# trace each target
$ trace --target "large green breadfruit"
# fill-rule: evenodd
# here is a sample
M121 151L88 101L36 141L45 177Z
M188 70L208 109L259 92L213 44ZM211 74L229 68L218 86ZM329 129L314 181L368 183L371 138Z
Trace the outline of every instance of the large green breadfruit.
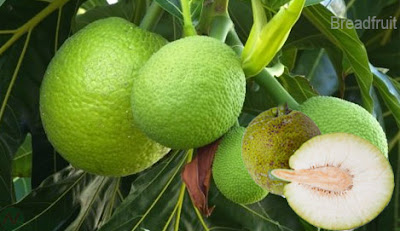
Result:
M224 196L235 203L244 204L250 204L262 200L269 192L256 184L245 167L242 157L242 140L245 130L243 127L234 127L224 137L217 150L213 164L213 178L218 189Z
M138 172L150 166L166 154L170 150L150 139L134 125L130 103L131 91L134 75L150 56L167 43L165 39L155 34L143 30L120 18L109 18L93 22L81 30L66 41L55 55L48 67L41 87L40 98L40 108L42 121L48 138L58 152L74 166L92 173L103 175L122 176Z
M239 59L233 50L223 43L213 38L202 36L191 36L170 43L162 48L150 58L140 71L139 75L135 79L132 95L132 105L135 121L142 130L151 138L168 147L176 149L189 149L203 146L212 142L226 133L235 122L241 111L245 95L245 77Z
M369 141L373 144L387 157L388 155L388 146L386 136L382 128L376 119L367 111L359 105L334 97L318 96L309 99L300 106L300 110L313 120L319 128L322 134L341 132L353 134L363 138Z

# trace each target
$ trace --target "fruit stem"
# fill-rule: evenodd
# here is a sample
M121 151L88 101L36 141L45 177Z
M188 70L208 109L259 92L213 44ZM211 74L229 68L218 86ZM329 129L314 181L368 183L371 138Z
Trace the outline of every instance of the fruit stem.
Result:
M162 7L155 1L153 1L147 10L145 15L142 20L140 24L140 28L150 31L153 31L155 27L159 21L162 16L164 11Z
M260 73L255 76L254 77L255 82L259 83L258 84L269 92L271 96L277 104L282 104L287 103L290 109L297 110L299 109L299 105L295 99L284 89L277 79L270 74L266 69L263 69Z
M182 13L183 17L183 33L185 37L190 36L197 35L197 33L193 25L191 17L191 13L189 0L181 0Z
M295 99L287 92L275 77L274 77L264 68L260 73L253 77L256 82L267 91L276 104L280 104L279 105L287 103L290 109L296 110L299 109L299 105ZM235 30L232 30L228 33L227 42L230 46L231 45L233 50L240 55L243 49L243 45L238 36Z
M227 36L229 32L229 31L233 29L233 23L232 21L227 14L225 15L216 16L213 20L212 20L210 32L210 36L219 40L223 42L225 42Z
M138 0L134 2L134 7L133 5L134 13L133 18L131 20L135 25L139 25L141 21L144 16L144 13L146 13L146 0Z
M274 177L285 181L303 184L310 186L314 188L336 192L342 192L351 189L353 185L353 177L349 172L338 167L328 166L324 166L322 167L307 169L292 170L284 169L274 169L271 173Z
M198 26L198 31L202 34L206 34L223 42L225 42L227 36L229 31L233 29L233 23L229 16L228 10L229 0L216 0L208 4L204 4L201 14L200 20Z

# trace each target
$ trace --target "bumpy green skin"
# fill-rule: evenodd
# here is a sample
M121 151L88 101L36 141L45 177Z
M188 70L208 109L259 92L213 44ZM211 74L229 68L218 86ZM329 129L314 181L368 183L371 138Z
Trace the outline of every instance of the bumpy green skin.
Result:
M241 111L245 95L245 77L239 59L231 48L216 39L203 36L191 36L170 43L162 48L149 59L136 78L132 96L132 106L135 120L139 127L151 138L168 147L176 149L186 149L200 147L210 143L223 135L235 122Z
M131 89L133 82L133 74L148 60L150 56L167 43L162 37L138 28L124 19L118 18L107 18L90 24L71 37L64 43L50 63L47 70L41 87L40 98L40 108L42 121L48 138L58 152L75 167L100 175L123 176L138 172L150 166L166 154L170 150L150 139L134 125L130 105Z
M279 168L289 169L289 159L298 148L305 142L315 136L320 135L320 131L314 122L304 114L298 111L288 111L283 107L273 108L260 114L250 123L246 130L243 140L242 155L245 165L253 179L256 183L273 194L282 195L285 182L271 179L269 173L271 170Z
M245 168L241 153L242 149L241 150L242 139L244 134L245 128L241 127L234 127L224 137L219 146L214 159L212 171L213 173L213 178L218 189L225 197L234 202L240 204L249 204L257 202L263 199L268 193L268 192L255 183L249 174L246 168Z
M340 132L353 134L363 138L369 141L377 147L387 158L388 154L388 145L385 133L376 119L367 111L359 105L334 97L318 96L309 99L301 105L300 110L312 119L318 126L322 134L324 134Z

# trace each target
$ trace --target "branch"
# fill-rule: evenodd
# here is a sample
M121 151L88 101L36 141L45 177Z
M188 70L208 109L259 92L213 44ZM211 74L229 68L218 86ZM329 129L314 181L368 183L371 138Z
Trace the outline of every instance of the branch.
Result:
M140 27L143 29L150 31L152 31L159 21L162 16L164 11L160 5L155 1L150 5L145 15L140 24Z
M15 31L10 39L1 47L0 48L0 55L1 55L15 42L23 35L29 31L30 31L39 23L50 14L55 10L62 6L70 0L54 0L45 8L27 22L16 30Z

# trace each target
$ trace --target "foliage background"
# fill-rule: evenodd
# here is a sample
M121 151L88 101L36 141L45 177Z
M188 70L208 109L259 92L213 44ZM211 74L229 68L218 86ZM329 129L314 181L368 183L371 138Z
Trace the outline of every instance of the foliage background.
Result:
M21 209L25 221L11 230L119 230L294 230L319 230L296 216L281 197L269 195L261 202L248 206L233 204L220 195L213 184L210 192L209 203L216 206L213 214L207 218L202 217L192 204L180 177L181 168L187 160L188 153L184 151L173 151L153 167L141 173L123 178L116 178L97 176L75 169L59 156L48 141L41 125L38 107L39 87L47 65L57 49L65 39L84 26L97 19L112 16L123 17L139 25L151 2L146 0L122 0L110 6L105 0L70 0L40 21L15 41L11 37L23 31L21 26L30 20L35 20L35 15L49 5L61 1L11 0L0 0L0 47L0 115L0 214L11 207ZM284 73L277 78L283 87L299 102L318 94L341 97L370 109L385 129L388 138L390 151L389 158L395 172L396 184L395 192L389 205L376 219L357 230L400 230L399 189L400 133L398 127L400 120L400 30L328 30L332 9L338 1L327 1L309 0L303 14L282 50L274 60L274 67L284 67ZM395 16L400 17L400 2L396 0L351 0L345 2L345 8L333 9L338 14L346 13L349 19L366 19L369 15L384 18ZM241 125L245 125L260 112L277 105L272 94L265 88L262 78L256 77L248 81L246 100L240 120ZM182 29L179 0L155 0L163 9L162 18L153 29L171 41L180 38ZM243 44L246 40L253 21L250 0L230 0L229 5L229 14L234 24L234 29ZM201 13L204 6L214 1L192 0L191 5L193 22L197 25L202 25ZM272 15L286 0L264 0L265 11ZM10 38L14 41L4 50L4 45Z

